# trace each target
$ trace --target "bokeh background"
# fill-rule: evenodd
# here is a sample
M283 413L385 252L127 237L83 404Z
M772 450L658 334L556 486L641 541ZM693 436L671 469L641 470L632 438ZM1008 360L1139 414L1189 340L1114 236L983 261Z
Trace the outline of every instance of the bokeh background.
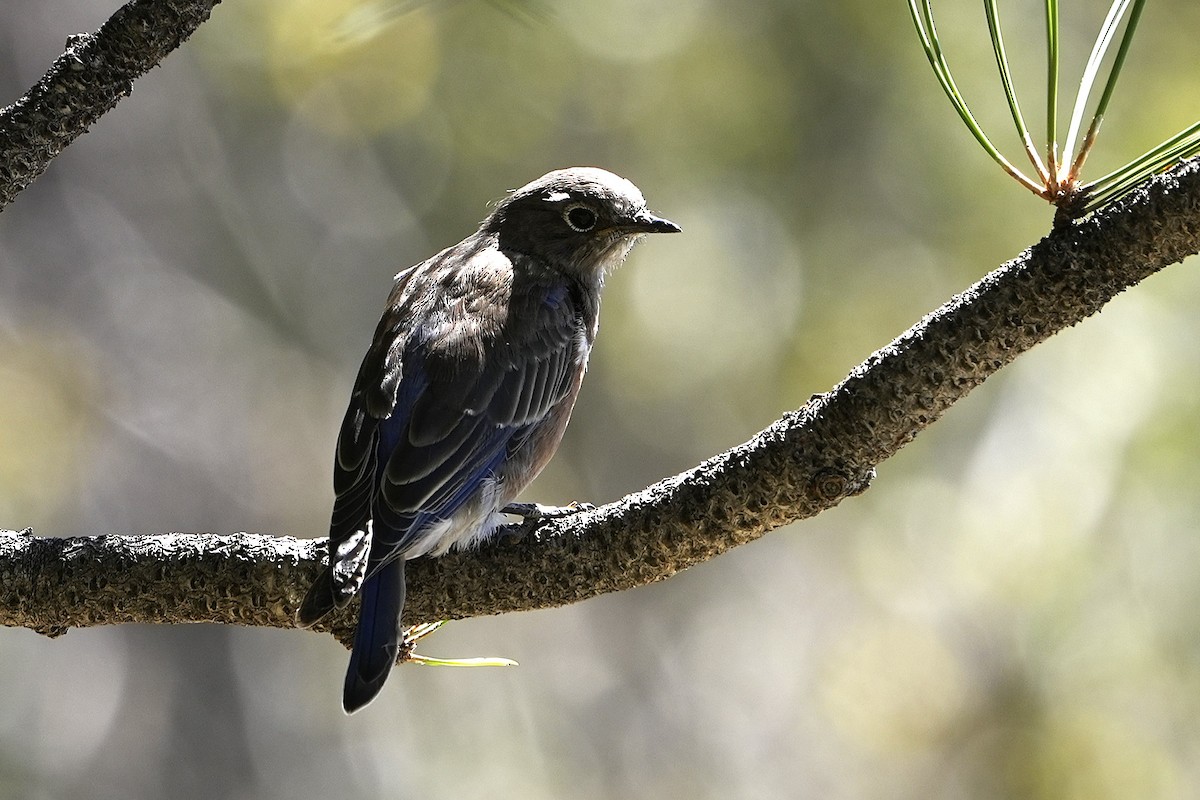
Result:
M1050 209L1001 174L966 135L929 73L902 1L361 2L357 0L226 0L202 28L0 216L0 526L48 535L250 530L315 538L327 530L331 452L347 394L395 272L464 237L504 192L558 166L595 163L631 178L686 234L645 242L610 281L592 370L561 453L526 497L544 502L610 501L748 438L1049 229ZM515 670L399 669L376 704L350 719L338 708L346 651L314 633L195 626L88 629L51 641L24 630L0 631L0 798L779 798L1188 798L1200 794L1200 349L1200 278L1192 261L1153 278L995 377L887 464L867 494L663 583L562 609L453 623L423 646L430 656L504 655L522 662ZM1100 175L1200 117L1196 2L1151 3L1089 172ZM8 0L0 5L0 103L17 98L59 54L69 33L95 30L118 3L89 0ZM1012 143L978 4L942 2L937 12L961 84L998 141ZM1041 5L1003 4L1028 116L1040 119ZM1105 4L1064 3L1064 110Z

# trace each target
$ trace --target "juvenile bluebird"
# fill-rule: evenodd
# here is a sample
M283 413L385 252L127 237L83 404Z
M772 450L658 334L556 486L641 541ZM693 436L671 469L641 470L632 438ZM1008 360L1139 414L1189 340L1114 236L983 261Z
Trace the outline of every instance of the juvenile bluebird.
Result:
M679 232L679 226L648 211L642 193L630 182L598 167L556 170L509 194L467 239L398 274L371 346L360 368L336 446L328 567L308 591L296 618L308 627L361 593L361 609L344 687L343 708L350 714L377 696L399 654L406 560L479 544L505 522L502 513L543 468L558 447L575 402L597 331L600 295L605 275L620 264L642 234Z

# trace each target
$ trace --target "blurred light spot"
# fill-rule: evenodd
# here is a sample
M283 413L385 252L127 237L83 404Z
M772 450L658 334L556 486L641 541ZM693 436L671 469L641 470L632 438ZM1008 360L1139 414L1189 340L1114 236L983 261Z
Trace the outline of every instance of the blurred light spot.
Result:
M954 540L965 566L960 575L978 591L995 594L1026 606L1060 594L1091 567L1093 536L1108 512L1121 474L1121 458L1131 438L1153 410L1166 373L1161 367L1161 342L1171 338L1147 303L1130 295L1105 312L1107 324L1090 325L1048 343L1016 365L966 473L961 514L963 534ZM1102 366L1097 366L1096 353L1103 354Z
M1016 779L1023 796L1044 800L1129 800L1133 798L1152 798L1162 800L1181 797L1178 769L1170 756L1161 745L1142 735L1128 721L1095 711L1082 709L1055 716L1029 743L1029 750L1014 768L1023 771L1029 768L1030 774Z
M665 198L655 203L685 228L682 236L655 238L639 246L625 270L614 278L596 362L621 377L607 386L631 412L621 420L633 436L648 442L684 442L702 454L729 447L778 409L773 390L775 377L799 318L804 296L800 258L788 231L769 206L754 197L728 189L717 204L687 207Z
M38 741L44 774L83 771L91 763L97 752L107 742L111 728L123 706L128 668L127 652L122 639L111 630L78 632L55 642L55 656L48 663L38 682L39 726L45 733Z
M803 61L789 60L771 46L763 47L757 38L703 28L687 47L654 69L629 67L588 98L605 124L623 123L636 133L630 143L665 173L679 173L727 187L731 170L739 174L788 175L808 157L802 153L811 134L812 119L825 113L808 91ZM795 188L773 199L779 207L794 209L828 193L813 180L812 168L803 168Z
M447 61L438 81L438 90L431 102L446 118L457 152L481 169L492 163L506 166L498 172L467 175L459 171L456 179L468 178L482 196L497 198L502 189L518 187L537 173L527 165L515 170L513 166L538 164L542 170L563 166L564 140L572 143L568 152L587 154L596 152L593 144L572 133L593 113L594 104L604 104L605 93L595 89L607 76L591 59L581 58L578 48L564 37L549 35L544 29L512 23L509 19L475 13L466 23L466 15L455 15L455 25L449 46L456 48L456 56ZM512 182L496 184L499 175ZM458 190L468 196L465 185Z
M93 369L97 356L86 343L63 330L8 328L0 331L0 439L0 518L8 525L21 525L23 520L45 520L63 496L75 488L70 476L79 473L81 460L91 441L89 404L96 389Z
M673 2L656 2L652 0L611 0L605 3L576 2L560 4L554 8L570 35L583 47L602 57L620 61L640 61L663 57L683 47L691 38L707 14L706 0L677 0Z
M359 0L292 0L274 4L269 26L268 66L280 95L314 122L340 134L381 131L410 119L424 110L441 62L439 38L432 12L420 8L404 15L401 23L386 25L386 35L364 35L361 12L374 4L364 4ZM310 92L325 87L325 102L313 104L303 102ZM347 30L357 31L354 36L347 35ZM342 113L328 113L332 107Z
M394 185L388 179L388 172L373 149L361 136L330 136L325 126L311 126L312 115L300 113L295 123L287 126L283 150L287 181L292 197L323 229L362 238L381 238L393 234L397 229L414 227L415 219ZM333 87L327 86L311 93L304 105L324 107L324 111L313 109L314 114L322 113L344 115L335 102L331 105L321 101L331 99Z
M947 588L946 538L944 518L945 510L952 507L957 499L955 488L950 483L925 474L906 477L899 497L872 498L873 508L863 511L863 518L851 524L858 533L850 539L856 572L863 590L877 606L908 618L935 619L945 612L947 603L955 602Z
M396 2L361 2L347 12L333 27L333 36L347 46L362 43L385 34L394 23L408 13L428 4L430 0L404 0Z
M906 755L936 748L974 702L967 676L957 657L933 630L899 623L873 624L849 628L833 645L824 666L820 694L827 714L844 737L858 746L889 755Z
M802 303L803 279L799 255L787 229L768 205L754 197L730 192L722 196L720 204L673 209L671 213L684 227L686 234L644 245L632 277L632 302L637 324L625 324L622 334L638 338L636 352L645 368L630 373L635 392L662 392L663 374L688 385L719 378L750 361L769 358L796 324Z

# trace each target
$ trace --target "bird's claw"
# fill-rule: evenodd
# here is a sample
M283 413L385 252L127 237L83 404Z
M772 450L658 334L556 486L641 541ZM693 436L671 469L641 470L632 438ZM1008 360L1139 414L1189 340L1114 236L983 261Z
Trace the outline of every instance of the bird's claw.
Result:
M522 522L505 526L501 532L505 539L514 542L519 542L538 525L541 520L565 516L586 511L594 510L596 506L590 503L582 502L573 502L566 506L554 506L535 503L511 503L503 508L500 513L510 515L523 517Z
M500 510L503 514L519 516L527 520L558 517L596 509L594 504L582 502L573 502L566 506L553 506L536 503L511 503Z

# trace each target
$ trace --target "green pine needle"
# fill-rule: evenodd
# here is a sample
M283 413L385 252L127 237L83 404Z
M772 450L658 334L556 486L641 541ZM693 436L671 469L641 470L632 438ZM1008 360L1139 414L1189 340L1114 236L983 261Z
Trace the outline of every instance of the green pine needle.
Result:
M972 115L953 78L939 41L932 13L931 0L909 0L910 12L927 57L936 77L951 103L970 132L987 153L1012 177L1035 193L1041 194L1041 187L1014 167L991 142Z
M1046 125L1047 145L1047 160L1051 183L1058 175L1057 118L1059 70L1059 13L1057 0L1046 0L1047 69L1047 121Z
M1041 180L1044 184L1049 178L1048 172L1041 160L1025 122L1017 99L1000 27L996 0L985 0L985 11L994 52L1006 97L1014 123L1027 155Z
M938 82L961 119L983 150L1020 184L1071 214L1086 213L1115 200L1149 176L1200 153L1200 121L1120 168L1086 185L1080 183L1080 172L1094 145L1126 60L1145 5L1145 0L1114 0L1099 31L1083 73L1073 107L1064 148L1060 152L1057 139L1060 33L1058 0L1045 0L1047 54L1046 107L1046 162L1040 158L1022 114L1014 85L1001 31L997 0L983 0L985 15L1002 86L1019 139L1041 183L1035 182L1015 168L996 148L977 123L952 76L934 22L931 0L909 0L909 9L925 54ZM1084 114L1104 60L1117 31L1128 14L1125 27L1111 67L1082 143L1076 148Z
M499 657L482 657L459 659L444 659L421 656L414 653L409 655L408 662L428 666L451 667L502 667L519 666L518 662L510 659Z
M405 661L426 666L455 667L500 667L519 666L517 661L501 657L477 657L457 659L438 658L425 656L410 652ZM447 620L441 620L430 623L423 623L412 627L407 630L404 637L407 645L411 647L418 641L433 633L446 624Z

